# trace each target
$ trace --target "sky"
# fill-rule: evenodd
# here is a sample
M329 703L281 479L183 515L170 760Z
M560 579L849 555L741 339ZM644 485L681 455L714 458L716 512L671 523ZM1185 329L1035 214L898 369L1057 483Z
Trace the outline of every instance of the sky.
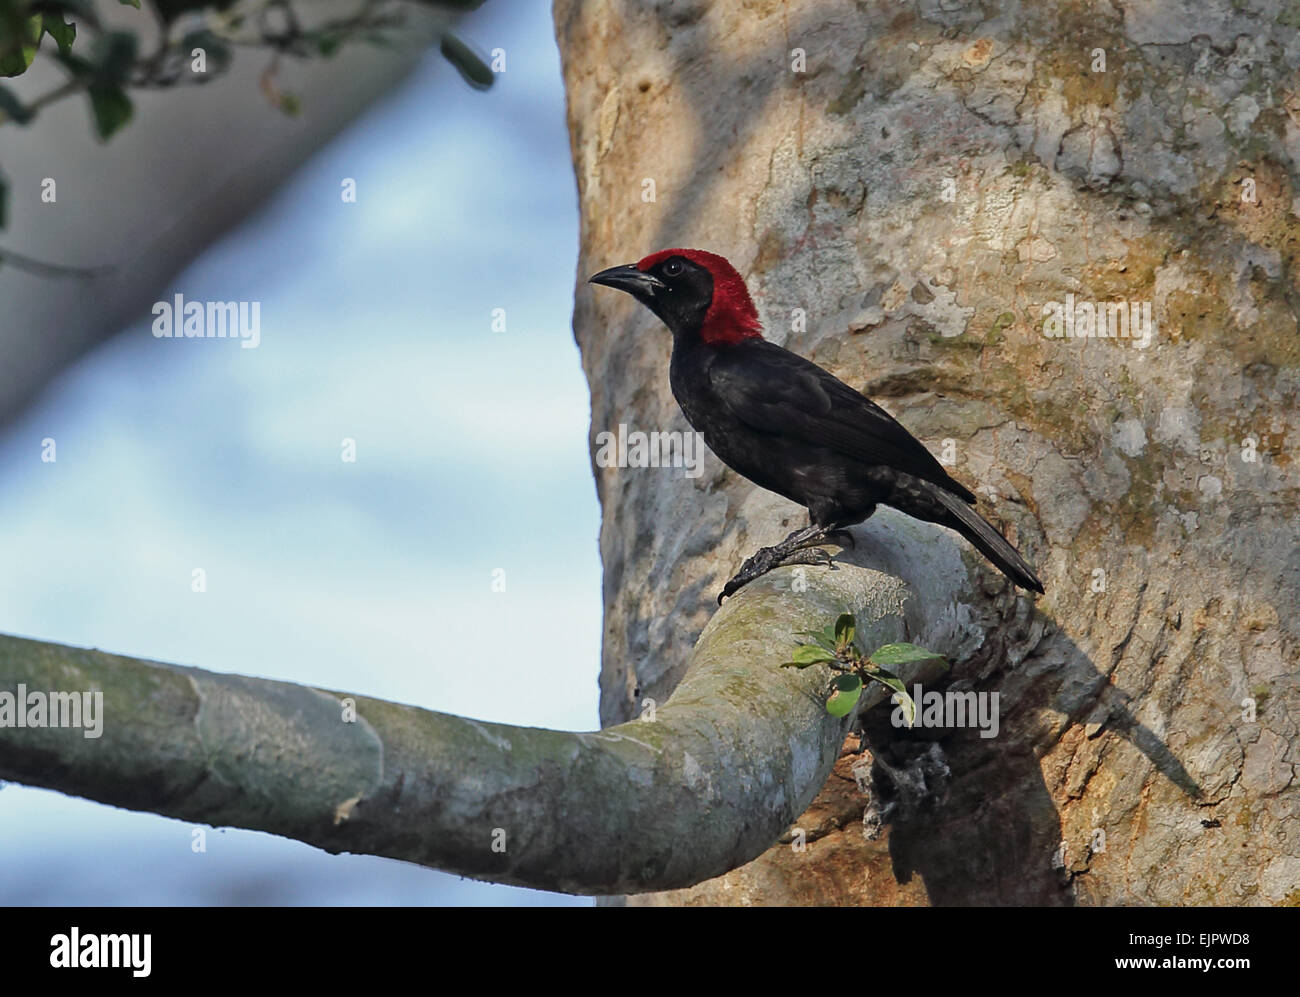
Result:
M576 196L565 126L559 64L547 4L523 4L468 35L481 49L506 48L507 70L489 93L472 92L434 52L403 85L313 158L264 208L180 273L170 290L189 299L260 301L260 345L246 350L236 340L155 339L148 313L70 370L0 438L0 563L0 632L176 663L344 690L500 722L569 729L596 729L600 627L599 513L587 447L589 396L570 327L578 242ZM236 829L208 832L206 853L191 851L192 825L10 784L0 790L0 904L389 904L537 905L591 901L473 882L391 859L329 854L283 838ZM339 198L343 177L357 180L357 204ZM40 440L56 440L57 461L40 460ZM342 460L344 439L355 440L355 462ZM505 331L493 331L493 309L504 309Z

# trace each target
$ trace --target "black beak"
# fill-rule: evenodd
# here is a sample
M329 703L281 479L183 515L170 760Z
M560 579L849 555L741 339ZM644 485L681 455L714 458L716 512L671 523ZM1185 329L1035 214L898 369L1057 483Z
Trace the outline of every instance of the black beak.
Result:
M649 303L657 291L666 287L663 282L651 274L639 270L634 263L610 268L602 271L589 278L589 282L603 285L626 291L643 303Z

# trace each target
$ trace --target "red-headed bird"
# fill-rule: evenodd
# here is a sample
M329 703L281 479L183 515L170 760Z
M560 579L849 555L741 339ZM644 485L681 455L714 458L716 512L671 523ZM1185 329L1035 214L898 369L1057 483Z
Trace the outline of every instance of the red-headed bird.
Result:
M763 338L757 311L741 276L723 257L704 251L678 248L659 251L633 264L610 268L591 277L589 281L626 291L656 314L674 334L669 376L672 391L688 421L722 462L751 481L808 508L810 525L750 557L718 597L719 602L751 580L784 563L829 563L830 555L815 545L845 534L846 527L866 520L882 502L917 519L942 525L960 533L1017 585L1041 593L1045 590L1033 569L1004 537L972 508L976 496L952 477L915 437L879 406L819 366Z

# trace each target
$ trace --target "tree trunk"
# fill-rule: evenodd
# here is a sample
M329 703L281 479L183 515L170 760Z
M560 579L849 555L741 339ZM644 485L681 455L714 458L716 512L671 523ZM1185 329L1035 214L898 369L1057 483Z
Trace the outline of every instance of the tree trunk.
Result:
M859 529L853 560L903 576L918 592L933 593L956 564L962 593L941 608L958 653L951 688L1001 694L997 737L966 727L900 731L873 714L865 724L872 771L846 756L791 840L717 880L650 898L650 903L1280 904L1300 902L1300 794L1295 787L1300 528L1294 442L1300 427L1296 269L1300 206L1300 4L1132 1L1112 6L1062 2L1000 5L924 0L555 4L582 218L580 276L674 245L724 253L748 279L771 338L818 362L885 405L971 488L1043 576L1048 595L1032 603L944 531L881 514ZM605 725L627 720L675 688L722 585L746 554L803 522L803 510L742 480L710 456L699 478L671 469L595 468L603 510L605 633L600 709ZM687 429L667 386L668 333L629 299L579 285L574 326L591 386L593 445L601 431ZM828 568L783 569L773 584L822 575ZM1094 302L1111 337L1086 336ZM1140 323L1148 306L1155 326L1144 345Z

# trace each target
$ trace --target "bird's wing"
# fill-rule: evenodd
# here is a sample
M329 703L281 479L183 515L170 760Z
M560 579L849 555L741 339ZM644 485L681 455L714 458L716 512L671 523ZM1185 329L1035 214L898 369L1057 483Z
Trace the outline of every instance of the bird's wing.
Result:
M709 367L709 379L716 393L736 418L757 431L799 440L830 449L868 465L884 465L944 487L972 504L976 497L951 477L933 455L883 408L815 364L768 341L757 341L742 347L720 350Z

